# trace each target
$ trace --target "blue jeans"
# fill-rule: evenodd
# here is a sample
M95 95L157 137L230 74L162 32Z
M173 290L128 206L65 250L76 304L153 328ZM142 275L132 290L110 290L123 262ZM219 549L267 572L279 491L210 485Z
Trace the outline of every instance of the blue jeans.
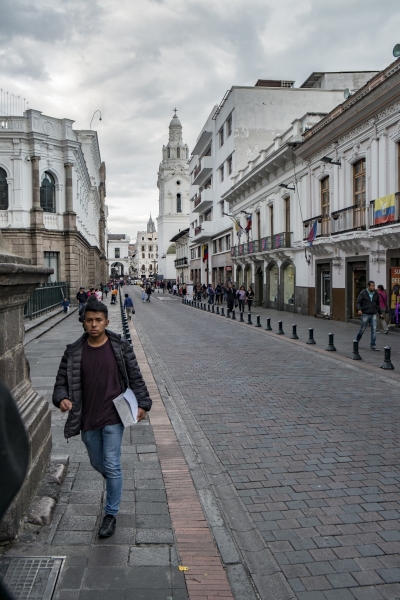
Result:
M82 315L84 311L86 304L87 303L80 303L79 301L79 315Z
M359 342L368 324L370 324L371 328L371 347L374 347L376 344L376 336L377 318L377 314L361 314L361 326L356 338Z
M118 512L121 499L122 489L122 472L120 463L121 447L124 428L121 422L120 424L110 425L98 430L90 430L81 433L81 437L86 446L92 467L104 476L106 480L106 485L107 495L105 509L105 514L116 516Z

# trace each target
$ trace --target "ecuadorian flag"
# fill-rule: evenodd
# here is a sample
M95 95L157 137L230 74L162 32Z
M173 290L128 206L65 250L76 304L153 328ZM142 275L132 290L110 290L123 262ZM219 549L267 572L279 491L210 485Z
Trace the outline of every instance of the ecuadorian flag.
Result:
M395 194L392 194L376 199L374 203L374 224L377 225L390 222L395 220Z

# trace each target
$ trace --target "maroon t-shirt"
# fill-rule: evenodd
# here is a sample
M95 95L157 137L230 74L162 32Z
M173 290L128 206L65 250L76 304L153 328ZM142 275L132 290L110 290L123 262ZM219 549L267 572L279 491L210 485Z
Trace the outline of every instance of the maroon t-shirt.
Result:
M121 421L113 402L116 397L122 393L122 389L117 362L108 338L106 343L99 347L90 347L87 341L83 344L82 354L81 371L82 393L82 431L101 429L107 425L119 424Z

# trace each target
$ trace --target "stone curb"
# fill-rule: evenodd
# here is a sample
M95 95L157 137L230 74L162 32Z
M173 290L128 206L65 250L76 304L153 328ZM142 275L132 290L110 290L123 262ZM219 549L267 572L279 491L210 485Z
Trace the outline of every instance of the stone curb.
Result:
M27 515L24 520L27 523L41 527L50 524L52 519L53 513L59 499L61 491L61 486L67 474L69 461L69 457L64 456L62 457L52 457L51 461L41 482L38 491L29 508Z
M26 340L26 336L36 328L32 328L25 333L25 338L23 344L25 346L30 343L36 339L40 338L42 336L50 330L55 327L64 320L76 312L79 308L74 308L67 313L61 313L60 318L50 325L43 330L38 331L36 335L30 339ZM47 321L45 321L36 326L38 327ZM55 318L58 314L52 316L51 318Z

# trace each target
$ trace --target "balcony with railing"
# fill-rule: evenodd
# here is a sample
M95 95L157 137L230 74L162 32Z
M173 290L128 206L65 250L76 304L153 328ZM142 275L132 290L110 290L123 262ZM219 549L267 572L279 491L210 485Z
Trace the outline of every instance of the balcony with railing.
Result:
M194 229L194 238L193 238L196 242L200 242L208 240L211 236L213 232L213 222L211 221L203 221L201 224Z
M197 166L194 168L192 185L200 185L205 183L207 179L211 174L213 169L213 158L210 156L203 156L200 160Z
M212 206L213 202L213 189L204 189L201 193L197 194L197 198L196 196L193 203L193 212L202 213Z
M187 256L182 258L176 259L174 262L176 268L181 267L187 266L189 265Z
M357 204L331 213L331 236L350 231L361 231L366 229L366 209L365 205L359 205Z
M383 214L376 214L376 200L370 201L369 212L369 220L370 228L379 228L396 223L400 223L400 192L395 192L395 199L394 210L388 211L385 219Z
M258 240L251 241L231 247L231 258L238 257L259 253L262 253L291 247L292 239L292 232L283 232L272 236L264 237Z
M329 236L331 232L331 216L321 216L314 217L303 222L303 239L307 240L310 234L311 229L316 219L317 222L316 234L315 236L316 238Z

